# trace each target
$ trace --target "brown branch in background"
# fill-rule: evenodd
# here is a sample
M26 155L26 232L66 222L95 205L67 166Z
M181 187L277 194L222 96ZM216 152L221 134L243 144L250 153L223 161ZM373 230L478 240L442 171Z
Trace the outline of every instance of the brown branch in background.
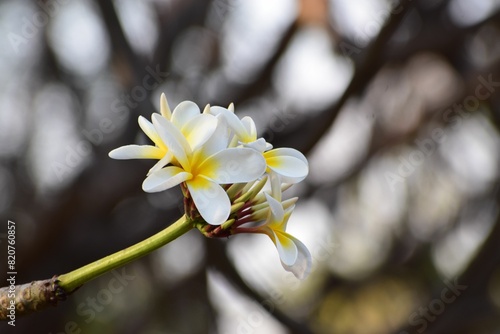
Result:
M431 122L435 122L434 127L439 127L448 131L454 124L446 121L443 115L447 108L441 108L437 109L429 108L423 111L421 119L411 128L406 132L396 136L387 134L379 128L375 127L369 141L369 146L365 155L360 158L351 168L342 175L330 182L326 182L320 185L312 184L308 184L304 195L309 197L318 192L333 192L337 186L356 178L374 156L399 145L406 144L410 145L422 134L418 132ZM456 96L456 98L448 103L449 106L462 103L469 96L474 96L478 84L476 78L480 76L487 76L491 73L494 78L500 77L500 59L488 67L476 72L470 73L459 73L466 86L462 93ZM493 92L489 99L483 103L500 96L498 92Z
M152 58L154 63L160 64L163 69L169 67L172 57L172 49L177 38L185 31L194 26L202 26L206 20L212 1L200 0L184 0L182 1L173 1L167 6L154 5L156 10L155 13L157 17L157 23L159 30L158 44L155 50Z
M313 116L309 115L306 117L299 119L297 123L300 124L300 130L303 136L297 136L295 132L289 133L276 134L273 145L280 146L288 146L296 148L305 153L309 152L330 128L345 103L352 97L361 94L365 87L385 63L384 55L387 43L400 25L406 14L413 6L413 4L408 4L402 7L401 12L391 16L388 23L383 27L377 38L362 55L361 60L355 64L355 73L350 83L342 95L339 100Z
M220 84L219 96L211 103L221 105L228 105L232 103L239 105L257 96L260 96L269 90L275 66L279 63L300 26L298 22L294 20L285 30L271 55L260 69L255 79L250 84L243 84L227 81Z
M115 61L113 65L118 65L115 69L121 82L124 87L130 87L139 82L143 74L145 63L133 49L128 41L118 16L113 2L101 1L95 1L96 5L100 8L103 17L103 21L107 28L107 32L110 38L110 40L112 55Z
M51 307L56 306L58 302L66 300L67 295L64 290L59 287L57 277L57 275L50 279L34 281L30 283L15 286L11 285L6 287L0 288L0 320L14 321L17 317Z

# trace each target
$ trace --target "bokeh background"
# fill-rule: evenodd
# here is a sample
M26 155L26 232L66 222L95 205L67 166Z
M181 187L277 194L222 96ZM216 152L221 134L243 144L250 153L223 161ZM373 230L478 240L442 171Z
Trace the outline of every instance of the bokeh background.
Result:
M41 0L37 1L3 1L0 5L0 234L1 281L5 282L6 220L16 221L18 284L64 273L140 241L165 227L183 214L179 188L156 194L142 193L141 184L152 161L113 161L106 156L111 149L130 143L148 143L137 124L137 117L158 111L160 92L166 92L171 108L187 98L197 103L226 106L234 101L238 115L252 115L265 138L276 146L294 147L308 156L311 176L286 194L300 197L288 229L310 248L314 263L310 278L300 282L282 269L274 245L264 236L237 236L226 239L205 239L195 230L152 254L88 284L55 308L17 320L15 329L0 323L1 333L218 333L269 334L294 333L500 333L500 223L499 219L500 37L500 4L498 0L355 0L247 0L93 1Z

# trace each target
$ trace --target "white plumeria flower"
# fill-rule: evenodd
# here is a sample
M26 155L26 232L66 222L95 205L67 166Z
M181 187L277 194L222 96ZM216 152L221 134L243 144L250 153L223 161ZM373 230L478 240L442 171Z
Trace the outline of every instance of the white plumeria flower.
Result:
M284 269L292 273L299 279L303 279L307 277L311 270L312 262L312 258L310 253L306 246L300 241L285 231L290 216L294 208L293 205L284 210L282 203L266 193L265 193L269 207L269 211L267 220L263 225L248 229L251 231L268 235L276 246L279 254L282 265Z
M202 218L208 223L214 225L220 225L227 219L230 213L231 204L228 196L220 184L243 183L253 181L262 176L266 168L265 161L260 153L250 148L227 148L226 122L207 114L206 117L214 117L218 122L218 128L204 145L193 150L187 139L179 129L160 115L153 115L153 123L159 135L177 162L176 166L168 166L149 175L143 183L143 190L147 192L156 192L165 190L184 182ZM199 130L204 131L204 127L200 125ZM199 136L206 136L200 132Z
M286 231L286 226L295 204L297 197L282 202L282 192L295 183L302 181L308 175L308 162L304 155L298 151L290 148L274 148L262 138L257 138L257 130L253 119L249 117L240 118L234 114L234 108L232 104L227 108L206 106L202 114L196 104L190 101L181 102L172 112L163 93L160 100L160 114L153 113L151 122L142 117L138 120L141 128L155 145L129 145L115 149L109 153L110 157L117 159L127 159L142 158L159 160L149 172L142 186L145 192L159 192L181 184L187 200L186 215L204 235L211 237L226 237L232 234L245 233L261 233L269 236L277 248L283 267L300 279L306 278L311 269L311 256L305 245ZM264 222L261 226L243 227L248 223L253 223ZM270 188L271 195L261 190L266 186ZM222 188L226 184L231 186Z
M164 94L162 94L160 103L161 105L161 115L165 119L169 121L180 130L188 142L192 150L196 149L205 143L212 135L217 126L217 120L211 115L200 114L200 111L197 105L190 101L186 101L182 102L171 112ZM168 147L159 135L157 129L153 124L140 115L138 121L143 132L155 143L155 146L149 145L126 145L113 150L109 154L110 157L116 159L159 159L157 164L151 168L150 173L160 169L170 163L173 157ZM161 116L157 114L153 114L152 119L154 115Z

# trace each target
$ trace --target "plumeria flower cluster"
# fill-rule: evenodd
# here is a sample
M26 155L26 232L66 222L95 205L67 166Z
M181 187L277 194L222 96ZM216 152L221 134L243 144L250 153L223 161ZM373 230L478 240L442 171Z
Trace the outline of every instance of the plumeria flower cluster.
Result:
M180 185L183 192L186 215L203 234L209 237L226 237L234 234L247 233L258 233L267 235L276 245L283 267L302 280L309 274L311 267L311 255L303 243L286 232L286 226L298 198L282 201L282 192L294 184L303 180L308 175L308 162L304 155L295 149L287 148L273 149L272 145L257 136L256 126L252 118L248 117L239 118L234 112L233 103L227 108L207 105L202 112L194 102L188 101L181 102L172 112L165 97L162 93L160 101L160 113L152 113L151 122L140 115L138 122L141 129L155 145L126 145L110 152L109 157L116 159L154 159L158 161L149 171L142 185L143 190L147 192L158 192Z

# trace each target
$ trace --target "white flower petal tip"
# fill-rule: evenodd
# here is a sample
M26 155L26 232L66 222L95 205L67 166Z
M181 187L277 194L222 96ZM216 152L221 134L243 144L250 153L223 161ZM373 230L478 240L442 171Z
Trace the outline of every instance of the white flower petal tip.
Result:
M143 182L142 187L144 191L149 193L162 191L173 187L191 178L192 176L191 174L186 172L178 167L170 166L157 171L150 174Z
M127 145L115 149L109 152L108 155L111 158L119 160L138 159L159 159L163 155L163 151L157 147L146 145Z
M309 275L311 271L312 267L312 258L310 253L306 246L301 242L297 239L293 238L294 243L297 248L298 252L295 262L291 265L288 265L282 261L282 265L286 271L290 272L298 279L302 280L306 279Z
M164 93L162 93L160 99L160 109L161 115L169 120L171 119L172 113L170 107L169 107L167 99Z
M300 241L286 232L273 230L273 240L277 248L281 263L284 269L292 273L297 278L301 280L305 279L310 274L312 266L312 258L310 253L306 246Z
M296 262L298 258L298 248L290 237L285 233L276 233L276 231L273 231L274 233L275 244L277 248L282 264L288 266L293 266Z
M210 110L210 104L207 104L204 109L202 113L203 114L209 114Z
M225 108L217 106L210 107L210 113L215 116L221 114L225 119L228 125L234 132L240 141L245 143L254 141L258 138L250 138L250 135L242 122L238 117L238 116L229 110Z
M176 107L172 113L171 121L180 129L188 122L194 118L200 115L200 110L198 106L194 102L190 101L183 101Z
M271 216L269 219L268 224L274 224L283 221L285 214L282 204L277 200L267 193L264 193L267 201L269 205Z
M267 142L262 138L257 139L257 140L250 143L247 143L243 146L251 148L259 152L265 152L268 147Z

